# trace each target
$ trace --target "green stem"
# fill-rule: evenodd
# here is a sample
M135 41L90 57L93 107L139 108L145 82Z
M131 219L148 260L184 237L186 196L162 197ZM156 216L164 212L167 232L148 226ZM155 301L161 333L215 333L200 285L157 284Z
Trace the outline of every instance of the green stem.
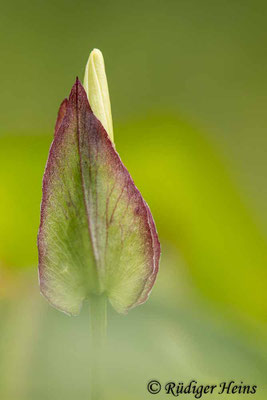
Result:
M92 295L89 299L90 323L91 352L91 400L104 400L102 389L104 386L104 372L105 364L104 360L105 352L106 337L107 325L107 300L105 295Z

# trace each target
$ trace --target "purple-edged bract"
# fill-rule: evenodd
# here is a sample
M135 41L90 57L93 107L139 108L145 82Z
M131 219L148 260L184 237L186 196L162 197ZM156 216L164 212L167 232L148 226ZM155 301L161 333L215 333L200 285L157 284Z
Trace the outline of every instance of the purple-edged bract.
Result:
M41 291L53 306L67 313L74 315L78 315L84 299L91 295L105 293L116 310L123 313L146 300L152 288L158 271L160 252L160 246L153 218L149 209L120 158L101 123L93 114L83 87L77 79L72 89L69 99L65 99L61 105L55 129L55 135L50 151L43 180L43 195L41 207L41 220L38 237L39 265L39 275Z

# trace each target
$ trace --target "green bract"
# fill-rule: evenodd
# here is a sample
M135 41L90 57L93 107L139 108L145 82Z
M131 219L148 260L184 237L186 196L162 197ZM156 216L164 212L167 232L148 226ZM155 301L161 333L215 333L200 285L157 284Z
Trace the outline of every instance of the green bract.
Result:
M158 270L160 247L153 218L148 207L119 157L106 131L91 109L84 89L77 79L72 89L69 99L64 100L59 111L54 140L51 147L43 181L43 196L41 208L41 221L38 238L39 260L39 272L41 291L51 304L61 310L74 315L78 314L83 301L92 294L106 294L114 308L119 312L125 312L130 308L142 303L146 300L153 286Z

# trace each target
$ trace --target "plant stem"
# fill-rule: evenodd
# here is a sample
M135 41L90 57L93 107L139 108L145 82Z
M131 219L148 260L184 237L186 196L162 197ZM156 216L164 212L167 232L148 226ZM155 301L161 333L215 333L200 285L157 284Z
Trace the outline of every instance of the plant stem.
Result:
M89 299L90 323L91 351L92 358L91 359L91 400L104 400L102 389L104 386L104 374L105 364L104 360L105 352L106 337L107 325L107 300L105 295L91 295Z

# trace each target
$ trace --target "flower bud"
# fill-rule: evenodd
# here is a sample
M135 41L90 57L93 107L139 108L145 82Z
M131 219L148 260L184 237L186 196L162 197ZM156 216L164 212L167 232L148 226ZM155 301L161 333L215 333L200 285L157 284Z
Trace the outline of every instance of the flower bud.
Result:
M100 121L107 132L112 142L114 142L113 133L113 128L110 99L107 80L105 70L104 59L102 54L100 50L94 49L90 54L86 67L85 71L84 82L84 87L88 97L89 103L91 107L93 112L98 119Z

